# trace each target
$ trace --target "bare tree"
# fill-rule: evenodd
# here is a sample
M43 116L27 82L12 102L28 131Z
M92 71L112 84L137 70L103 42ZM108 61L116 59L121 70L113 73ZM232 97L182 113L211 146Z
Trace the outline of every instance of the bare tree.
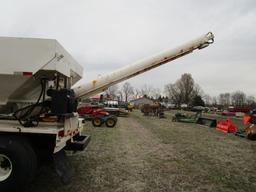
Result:
M217 98L218 97L214 96L212 98L212 104L213 106L217 106L218 102L217 103Z
M151 96L153 87L149 85L145 84L144 84L140 91L143 96L145 96L145 95L150 97Z
M194 97L197 96L201 96L203 92L198 84L195 84L191 74L186 73L182 75L181 78L177 80L174 84L169 84L165 86L165 91L171 100L178 106L183 103L187 104L191 104Z
M229 93L221 93L219 96L219 104L224 106L225 107L229 107L231 103L231 94Z
M246 102L248 105L252 105L255 104L256 100L254 96L247 96L246 101Z
M142 92L137 88L134 88L133 94L134 98L135 99L136 99L141 96L144 96L140 93Z
M121 90L118 90L117 95L118 101L123 101L123 94Z
M200 84L196 84L195 82L193 89L192 94L191 92L191 97L199 96L203 96L204 94L204 93L202 89L199 85Z
M232 97L232 104L236 106L241 106L245 104L246 102L246 94L244 92L240 91L237 91L233 93L231 99Z
M107 94L113 98L114 100L117 96L118 92L118 85L112 85L112 86L108 88L105 92Z
M204 100L206 106L210 106L212 103L212 99L210 95L206 94L203 96L203 100Z
M168 97L172 102L178 106L180 106L182 103L182 97L180 89L178 88L176 84L167 84L165 87L165 91L168 96Z
M191 102L192 98L194 95L194 90L195 92L194 86L195 84L191 74L186 73L182 75L180 79L176 82L177 86L180 90L182 98L183 103L188 104Z
M129 82L125 82L123 85L122 89L122 93L126 102L127 102L129 97L133 94L133 88Z
M161 95L161 90L158 88L153 88L151 92L151 95L149 95L155 99L158 99Z
M219 94L218 98L219 104L224 106L225 105L225 101L224 94L222 93L220 94Z
M254 96L248 96L246 99L247 104L253 109L256 108L256 100Z

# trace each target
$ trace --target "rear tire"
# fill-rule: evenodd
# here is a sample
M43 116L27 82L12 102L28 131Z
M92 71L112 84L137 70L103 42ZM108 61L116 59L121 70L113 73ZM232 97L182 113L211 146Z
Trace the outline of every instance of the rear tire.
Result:
M92 119L92 123L94 127L100 127L103 123L103 122L102 118L98 117L95 117Z
M117 122L117 118L113 116L111 116L107 118L105 122L105 123L107 127L111 127L111 128L115 126Z
M24 190L27 185L31 182L35 174L37 167L37 157L34 151L29 143L25 139L15 136L1 135L0 138L0 192L11 192Z

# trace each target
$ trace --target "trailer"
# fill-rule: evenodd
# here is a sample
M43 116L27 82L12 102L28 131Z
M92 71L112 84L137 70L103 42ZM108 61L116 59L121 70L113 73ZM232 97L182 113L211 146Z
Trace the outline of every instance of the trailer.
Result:
M172 117L172 121L175 122L193 123L197 123L199 119L200 117L201 119L202 113L200 112L198 112L191 115L188 115L180 113L176 113L175 116Z
M114 127L116 124L118 119L117 118L115 115L110 115L104 108L97 105L93 105L87 104L89 105L82 104L84 105L78 106L77 111L80 117L82 117L84 120L91 121L93 126L96 127L101 127L104 123L106 126L107 127Z
M194 50L205 48L214 41L214 37L212 33L208 33L200 37L177 48L164 51L151 57L141 60L114 72L93 80L80 86L75 86L76 82L82 78L83 68L75 60L56 40L48 39L0 37L0 86L1 90L0 95L0 192L6 192L20 191L26 187L34 177L37 169L42 164L53 164L57 173L65 184L70 181L73 172L65 154L65 150L70 150L75 151L84 150L90 141L90 136L84 135L83 129L84 125L76 110L79 98L87 98L101 92L113 85L190 53Z

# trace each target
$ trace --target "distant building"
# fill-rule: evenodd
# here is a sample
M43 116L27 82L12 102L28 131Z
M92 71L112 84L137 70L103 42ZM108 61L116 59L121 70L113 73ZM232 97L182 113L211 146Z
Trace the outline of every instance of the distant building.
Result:
M150 99L145 97L143 97L133 100L130 101L130 103L136 108L140 108L142 105L146 104L150 104L150 105L154 104L154 101Z

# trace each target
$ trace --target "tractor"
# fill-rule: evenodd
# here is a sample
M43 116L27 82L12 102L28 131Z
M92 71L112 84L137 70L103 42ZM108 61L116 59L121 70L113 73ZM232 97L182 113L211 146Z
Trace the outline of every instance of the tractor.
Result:
M100 127L105 123L106 126L109 127L113 127L116 125L117 121L117 117L113 115L110 115L104 108L94 105L81 105L83 106L79 106L77 110L78 114L86 120L91 121L94 127Z

